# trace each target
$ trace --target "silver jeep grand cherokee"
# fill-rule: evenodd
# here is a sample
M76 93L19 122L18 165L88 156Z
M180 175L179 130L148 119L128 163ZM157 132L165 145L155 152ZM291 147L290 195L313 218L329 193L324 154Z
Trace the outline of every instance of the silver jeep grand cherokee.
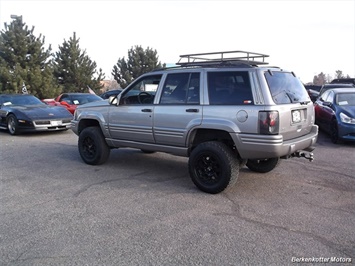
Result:
M159 70L144 74L133 82L118 96L111 96L108 101L91 103L77 108L72 123L72 130L79 136L78 145L80 156L86 164L103 164L107 160L111 148L120 148L127 147L139 149L146 153L163 152L189 157L189 172L193 182L201 190L208 193L219 193L236 183L240 168L246 165L250 170L263 173L273 170L278 165L280 158L303 157L313 161L313 150L317 139L318 128L314 123L314 107L303 85L293 72L283 70L276 67L266 67L265 59L268 55L242 51L182 55L176 67Z

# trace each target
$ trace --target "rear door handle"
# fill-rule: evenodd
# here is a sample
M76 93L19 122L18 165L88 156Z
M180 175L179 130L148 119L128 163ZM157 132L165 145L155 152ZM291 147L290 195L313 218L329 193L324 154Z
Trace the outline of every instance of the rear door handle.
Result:
M198 113L199 111L199 109L186 109L186 112L193 112Z
M143 109L140 111L145 112L152 112L152 109Z

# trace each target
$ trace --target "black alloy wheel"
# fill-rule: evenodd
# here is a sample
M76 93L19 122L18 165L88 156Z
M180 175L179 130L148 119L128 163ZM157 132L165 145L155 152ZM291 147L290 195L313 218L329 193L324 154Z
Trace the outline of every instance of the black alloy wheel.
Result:
M104 163L107 159L110 153L110 150L99 127L88 127L83 130L79 135L78 146L80 155L84 162L91 165L98 165Z
M189 159L189 172L192 180L199 189L205 192L213 194L219 193L231 186L236 182L239 172L239 161L237 157L229 147L223 143L215 141L210 141L198 145L192 152Z

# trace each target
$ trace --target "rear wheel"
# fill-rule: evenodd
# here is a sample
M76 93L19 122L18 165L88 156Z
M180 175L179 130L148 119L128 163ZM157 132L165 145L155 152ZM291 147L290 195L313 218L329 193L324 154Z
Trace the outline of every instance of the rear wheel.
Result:
M248 160L246 164L247 167L252 171L262 173L266 173L271 171L279 164L280 158L276 157L278 158L272 158L260 160Z
M18 132L18 122L16 116L12 114L10 114L7 119L7 126L8 130L11 135L16 135Z
M221 192L231 186L235 183L239 174L239 161L237 157L228 146L223 143L214 141L200 143L192 152L189 159L189 170L190 176L194 184L201 190L208 193L215 194Z
M110 149L105 140L100 128L96 127L87 127L80 133L78 143L79 152L81 157L85 163L92 165L98 165L104 163L107 159L110 153Z

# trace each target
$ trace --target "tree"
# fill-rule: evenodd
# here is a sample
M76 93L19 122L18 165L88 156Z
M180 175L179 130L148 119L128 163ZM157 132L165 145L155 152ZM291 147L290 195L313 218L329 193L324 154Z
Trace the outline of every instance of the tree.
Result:
M97 66L96 62L91 60L86 51L82 51L79 46L79 40L74 32L72 37L67 41L65 39L61 47L59 45L59 52L56 52L54 60L54 76L56 77L57 81L63 88L63 92L83 92L88 90L88 86L97 93L104 86L100 83L104 78L104 74L102 73L102 69L96 70Z
M313 84L316 85L323 85L327 83L326 76L322 71L321 73L316 76L314 76L313 80Z
M158 68L161 68L162 66L160 61L158 61L157 51L150 48L149 47L144 50L141 46L136 45L136 46L131 48L128 52L128 59L123 58L119 58L116 65L114 65L112 72L113 77L117 81L121 88L124 88L135 79L141 75L148 72ZM165 67L165 64L162 65Z
M344 77L344 76L341 70L336 70L335 73L335 79L345 78Z
M49 98L53 97L60 91L60 87L56 85L53 75L53 71L51 57L51 46L47 49L44 48L45 39L41 34L38 38L34 36L34 26L30 31L26 24L22 22L22 17L19 17L14 20L9 25L5 23L5 30L1 31L0 38L0 93L20 93L24 83L29 93L41 98Z

